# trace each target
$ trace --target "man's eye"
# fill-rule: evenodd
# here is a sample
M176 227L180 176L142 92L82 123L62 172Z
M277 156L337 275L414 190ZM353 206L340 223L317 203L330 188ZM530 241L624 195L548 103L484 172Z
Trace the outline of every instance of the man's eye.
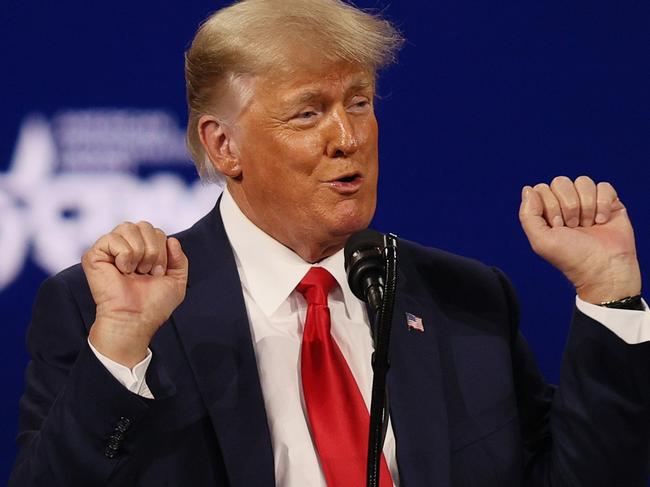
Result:
M369 107L370 106L370 102L368 99L364 98L362 99L358 99L353 101L351 108L357 110L363 110Z
M298 114L298 118L306 120L310 119L317 115L315 111L305 111Z

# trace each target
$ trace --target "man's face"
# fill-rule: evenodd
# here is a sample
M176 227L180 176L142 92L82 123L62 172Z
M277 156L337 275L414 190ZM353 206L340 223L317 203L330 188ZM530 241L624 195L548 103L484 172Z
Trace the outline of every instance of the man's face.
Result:
M243 212L261 229L309 261L317 261L341 248L349 235L368 226L375 211L378 166L377 127L373 104L374 90L374 76L354 66L338 63L325 70L300 70L284 77L259 76L255 79L253 99L242 113L236 125L234 139L241 169L241 178L229 182L229 188Z

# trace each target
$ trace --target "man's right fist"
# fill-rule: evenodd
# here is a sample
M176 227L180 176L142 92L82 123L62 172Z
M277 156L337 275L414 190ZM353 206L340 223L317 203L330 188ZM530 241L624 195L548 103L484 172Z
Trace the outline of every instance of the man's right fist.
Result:
M154 335L185 297L188 271L188 261L177 239L167 238L163 231L146 222L133 223L124 222L98 240L82 257L82 265L96 305L96 318L89 335L90 342L100 353L125 366L131 368L146 357L149 344Z

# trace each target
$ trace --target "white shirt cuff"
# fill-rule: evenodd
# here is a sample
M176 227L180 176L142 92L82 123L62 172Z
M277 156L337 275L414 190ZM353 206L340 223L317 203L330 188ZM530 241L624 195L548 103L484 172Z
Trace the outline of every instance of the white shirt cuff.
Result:
M610 308L589 303L576 296L576 307L583 313L609 329L628 344L638 344L644 342L650 341L650 310L647 303L643 301L645 311L617 309Z
M140 362L131 369L110 359L99 352L88 339L88 343L90 348L97 358L116 380L126 387L129 391L149 399L154 399L153 395L147 386L145 378L147 369L152 358L152 353L150 349L147 350L147 356Z

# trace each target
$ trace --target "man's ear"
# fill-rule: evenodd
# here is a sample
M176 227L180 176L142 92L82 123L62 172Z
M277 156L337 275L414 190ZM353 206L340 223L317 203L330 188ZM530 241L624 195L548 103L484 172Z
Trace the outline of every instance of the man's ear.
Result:
M198 126L199 135L206 154L216 170L230 178L240 178L242 171L239 158L239 152L232 136L232 132L229 127L212 115L204 115L199 119Z

